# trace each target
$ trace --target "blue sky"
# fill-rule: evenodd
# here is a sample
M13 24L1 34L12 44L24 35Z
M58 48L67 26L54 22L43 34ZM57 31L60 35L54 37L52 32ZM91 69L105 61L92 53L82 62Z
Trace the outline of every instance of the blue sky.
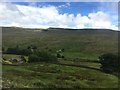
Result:
M58 7L59 6L65 5L67 4L65 3L69 3L71 5L67 7L67 6L66 7L64 6L58 9L61 11L59 12L63 14L63 13L67 13L72 14L70 13L77 15L75 14L82 13L84 15L86 15L91 12L97 12L100 8L101 7L105 7L100 5L103 3L103 2L12 2L14 4L24 5L27 6L32 5L37 7L48 6L54 6ZM104 3L108 4L112 4L112 2L105 2Z
M43 27L59 27L78 28L104 28L117 29L118 19L118 11L117 2L14 2L10 3L10 2L8 3L0 4L1 9L2 8L4 7L4 9L0 10L5 12L1 12L2 14L9 12L11 16L11 18L7 16L9 15L0 16L7 19L0 22L3 24L0 24L4 26L7 25L13 25L24 27L33 27L40 28L40 26ZM15 18L12 16L16 16L15 20L11 23L10 20ZM22 25L22 18L24 21ZM13 7L14 9L16 11L13 11ZM28 14L30 13L31 15ZM50 18L49 16L50 13ZM21 21L18 20L20 19ZM37 13L37 17L36 15ZM20 18L21 16L21 19Z

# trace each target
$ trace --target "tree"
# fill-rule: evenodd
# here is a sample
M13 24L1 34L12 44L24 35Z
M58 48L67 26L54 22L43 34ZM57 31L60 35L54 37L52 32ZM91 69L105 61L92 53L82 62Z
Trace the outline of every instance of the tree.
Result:
M102 66L101 67L102 70L108 72L114 72L118 71L118 56L111 53L106 53L108 54L104 54L99 57L100 62Z

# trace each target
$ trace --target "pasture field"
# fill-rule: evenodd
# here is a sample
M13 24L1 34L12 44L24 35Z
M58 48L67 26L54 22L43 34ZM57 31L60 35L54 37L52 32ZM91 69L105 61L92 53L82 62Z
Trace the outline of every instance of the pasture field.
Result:
M17 66L3 65L3 87L16 88L117 88L118 86L118 79L116 76L104 73L98 70L91 69L79 67L63 65L48 63L41 63L37 64L37 63L35 64L31 64L19 66ZM91 63L90 65L90 63L86 65L88 66L92 66L91 65L97 68L98 68L98 64L97 67L95 64Z
M47 31L43 30L39 32L36 32L30 29L31 30L27 29L11 28L3 28L3 47L7 47L6 48L10 47L14 47L17 45L18 45L22 48L26 47L30 45L34 45L38 47L38 49L43 49L47 48L52 50L54 52L57 50L64 48L65 50L64 55L65 53L66 57L75 58L79 57L77 58L88 59L97 59L101 54L106 53L112 52L113 53L118 53L118 32L107 30L49 30Z
M109 74L101 71L100 66L101 68L101 64L97 61L99 61L99 56L105 53L111 53L109 52L116 54L118 53L118 32L113 31L109 30L41 30L31 29L13 28L7 27L9 28L3 28L3 38L2 43L3 41L3 47L6 49L10 47L16 47L18 44L20 48L25 48L29 46L29 45L33 45L37 46L37 49L41 50L45 49L47 50L51 50L51 53L57 53L55 52L61 49L64 49L64 52L61 54L65 56L63 57L65 58L59 59L57 63L52 62L47 63L43 62L35 63L27 63L19 65L5 64L1 65L3 66L2 68L3 72L2 79L3 87L6 88L6 87L13 88L118 88L118 77L112 74ZM9 59L18 57L18 55L10 54L3 54L3 58L4 56L7 60ZM28 56L25 56L26 60L28 60Z

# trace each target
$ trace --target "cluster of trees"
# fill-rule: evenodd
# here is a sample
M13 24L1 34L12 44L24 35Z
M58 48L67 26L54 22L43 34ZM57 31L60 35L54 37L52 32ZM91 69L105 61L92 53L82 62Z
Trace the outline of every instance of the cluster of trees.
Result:
M38 62L45 61L46 62L51 61L49 62L53 61L57 61L57 55L56 55L51 52L47 50L40 50L35 46L31 45L26 48L20 48L17 44L17 46L11 48L7 48L7 49L6 51L4 47L2 51L4 52L2 53L9 54L14 54L19 55L28 56L28 61L29 63L34 62Z
M30 64L32 62L37 62L41 61L50 62L48 61L53 62L57 62L57 59L60 58L64 58L64 55L63 57L62 52L64 52L64 49L59 49L61 50L56 51L56 53L54 53L53 54L52 49L48 49L48 47L44 49L46 49L46 51L41 50L43 51L36 50L34 51L35 52L30 55L29 56L29 60Z
M3 53L10 54L24 55L27 56L33 53L33 51L37 50L37 47L35 46L31 46L33 45L26 47L28 48L21 48L17 45L16 47L7 48L7 49L6 51L4 47L3 49Z
M28 59L30 60L28 61L29 63L34 62L40 62L45 61L43 62L47 62L51 61L49 62L53 61L56 62L57 61L57 57L53 54L49 53L51 52L43 51L37 51L33 53L34 54L29 55Z
M111 53L106 53L108 54L104 54L99 57L100 62L102 66L101 67L102 70L106 72L118 72L119 70L119 65L120 61L119 60L119 56L117 55L115 55Z

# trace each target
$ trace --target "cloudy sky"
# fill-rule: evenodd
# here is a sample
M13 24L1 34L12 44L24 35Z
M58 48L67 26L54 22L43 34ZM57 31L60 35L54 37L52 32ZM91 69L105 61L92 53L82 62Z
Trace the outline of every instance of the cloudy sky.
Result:
M116 2L9 2L6 3L4 2L0 3L0 26L13 26L31 28L44 28L53 27L70 28L81 28L104 28L109 29L118 30L118 3Z

